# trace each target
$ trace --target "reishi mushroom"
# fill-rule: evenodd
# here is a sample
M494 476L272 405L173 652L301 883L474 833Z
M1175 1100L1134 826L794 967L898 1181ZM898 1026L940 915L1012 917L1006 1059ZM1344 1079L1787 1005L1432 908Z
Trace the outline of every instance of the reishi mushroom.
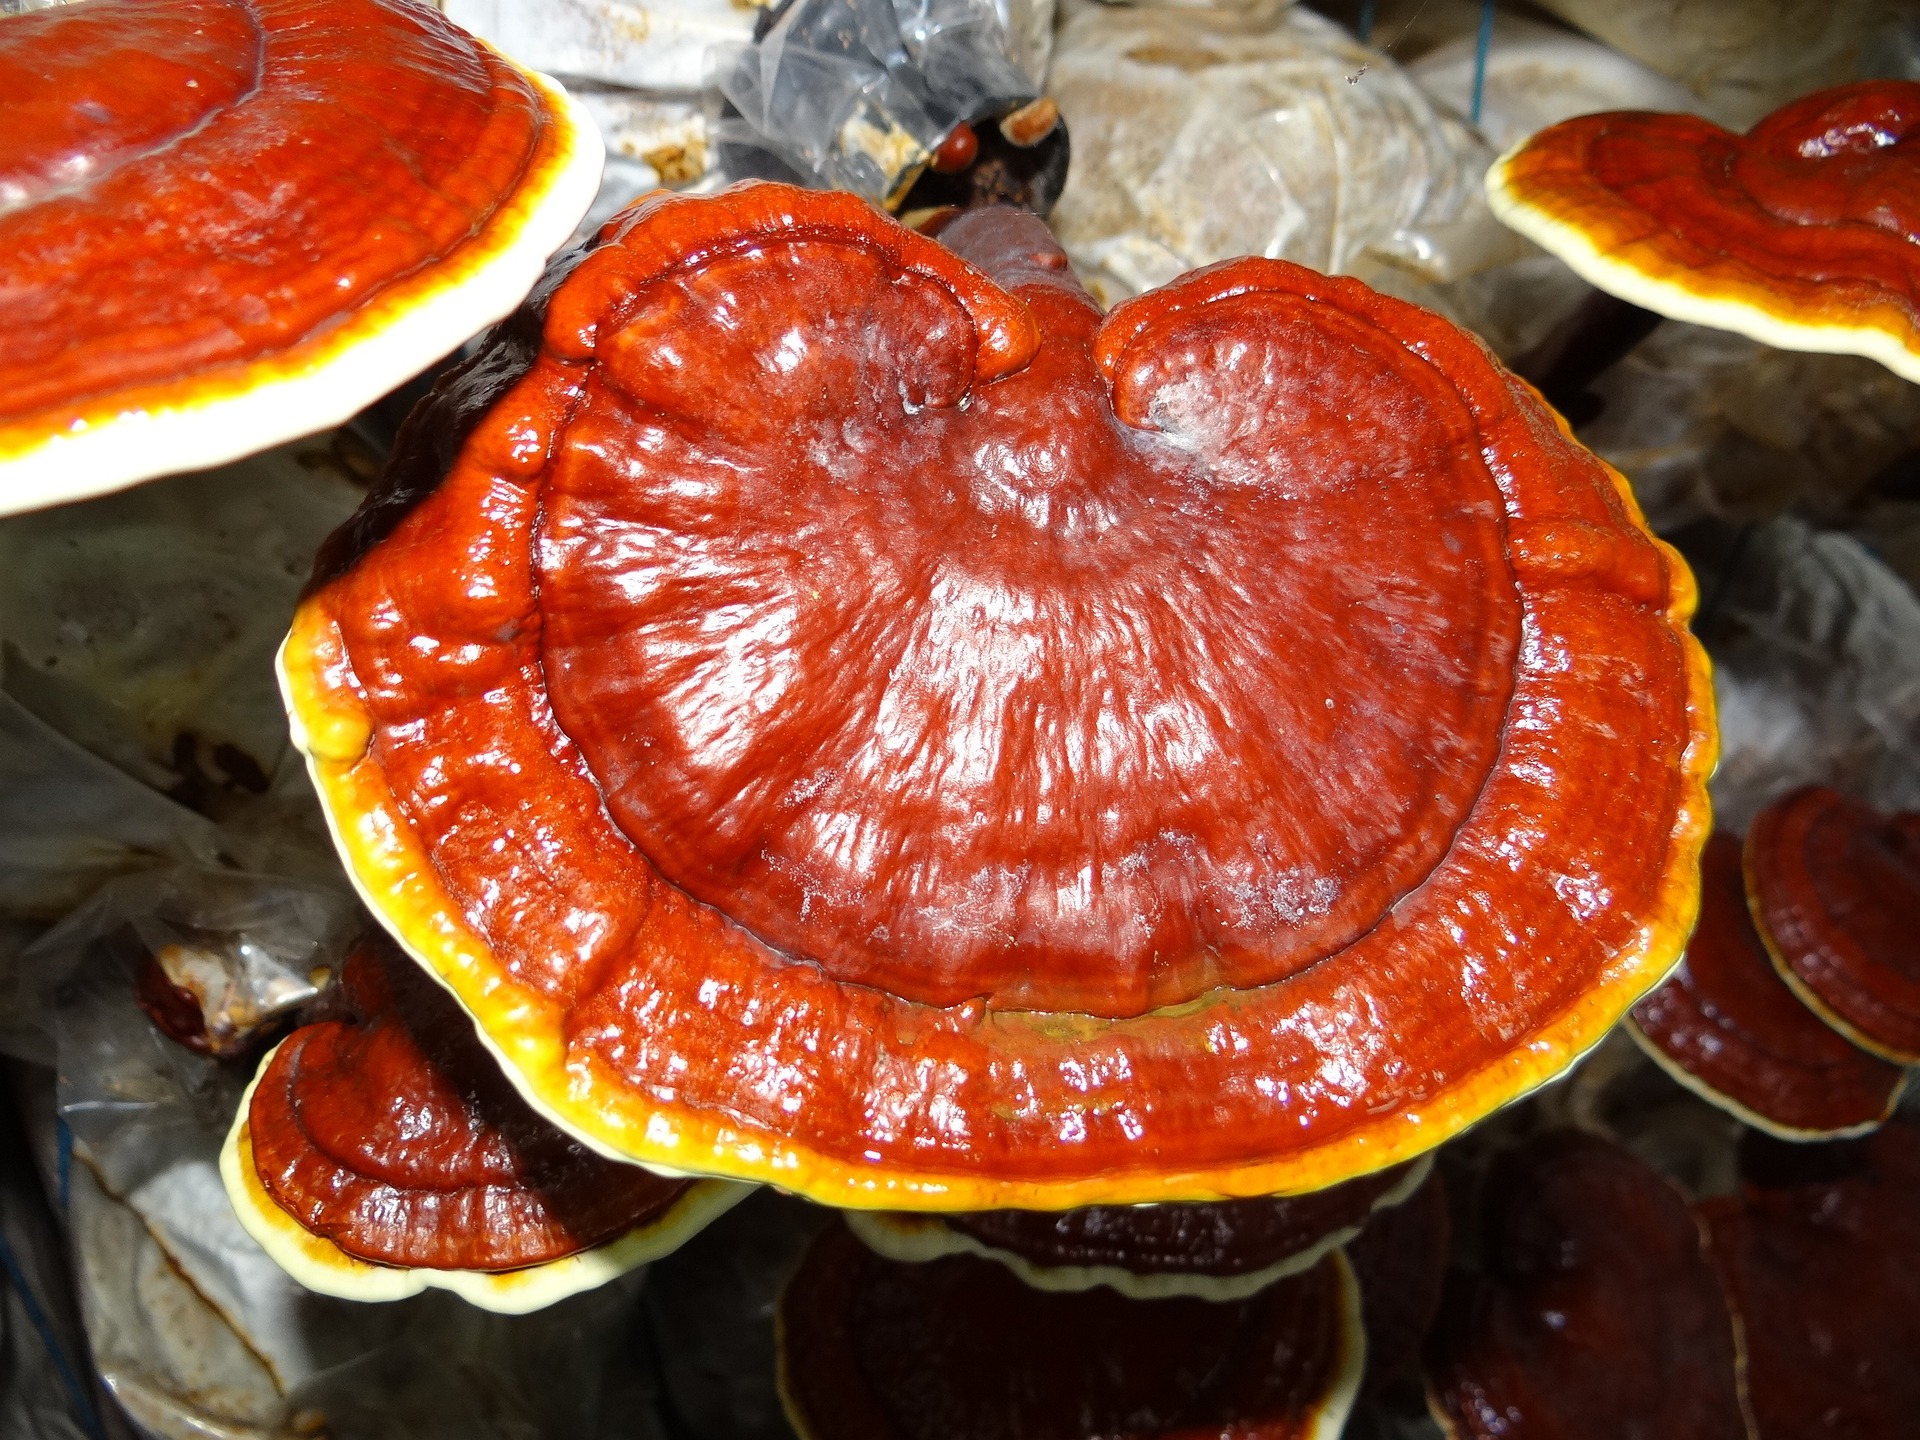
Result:
M1895 1120L1867 1139L1818 1147L1769 1145L1749 1134L1741 1157L1746 1179L1739 1192L1701 1203L1711 1254L1741 1326L1747 1361L1743 1374L1757 1440L1822 1435L1879 1440L1912 1434L1920 1403L1920 1370L1913 1363L1920 1325L1920 1136L1910 1123Z
M1431 1175L1431 1156L1307 1194L1192 1204L1093 1206L1062 1211L992 1210L935 1215L848 1211L847 1224L865 1245L888 1258L915 1263L959 1253L979 1255L1009 1266L1027 1285L1046 1290L1080 1290L1103 1284L1136 1299L1191 1295L1219 1300L1243 1298L1286 1276L1303 1272L1360 1234L1372 1217L1409 1199Z
M383 940L362 942L341 971L348 1017L304 1025L267 1055L246 1092L220 1157L224 1186L244 1227L291 1276L318 1292L364 1301L395 1300L431 1287L448 1289L485 1308L517 1314L605 1282L676 1247L748 1192L727 1182L671 1179L597 1155L535 1116L506 1081L459 1009L430 979Z
M1618 1145L1578 1130L1547 1131L1497 1158L1483 1181L1480 1270L1453 1273L1427 1343L1425 1361L1430 1409L1450 1440L1644 1436L1664 1440L1747 1440L1739 1386L1736 1330L1688 1201L1670 1182Z
M1686 566L1643 528L1626 487L1465 332L1357 283L1258 258L1221 264L1101 315L1038 220L992 209L955 218L935 243L847 196L750 183L710 198L652 197L613 221L415 413L382 486L328 547L282 652L283 690L349 871L376 916L461 999L536 1110L608 1152L677 1171L767 1180L842 1207L945 1210L1208 1199L1317 1189L1412 1158L1564 1069L1669 969L1693 923L1714 736Z
M1704 852L1700 919L1678 970L1630 1011L1626 1028L1654 1060L1687 1087L1747 1123L1783 1139L1819 1139L1861 1134L1879 1125L1891 1113L1903 1090L1905 1071L1855 1046L1807 1008L1780 978L1749 912L1739 839L1716 832Z
M157 475L208 467L341 422L516 306L592 201L603 158L597 129L555 83L517 68L415 0L99 0L0 18L0 91L9 97L0 139L0 249L9 259L0 316L0 515L102 493Z
M1826 787L1798 789L1763 809L1750 826L1743 853L1746 890L1753 917L1781 978L1810 1009L1856 1044L1899 1065L1920 1062L1920 936L1913 921L1920 912L1920 814L1885 816Z
M1778 348L1866 355L1909 380L1920 380L1920 82L1876 79L1816 92L1776 109L1741 136L1693 115L1622 111L1576 117L1536 133L1496 162L1486 177L1488 200L1500 219L1557 256L1595 287L1666 317L1740 333Z
M1366 1354L1357 1287L1343 1255L1330 1252L1312 1268L1238 1300L1218 1302L1189 1297L1131 1300L1104 1286L1070 1293L1029 1288L1000 1263L962 1254L919 1264L882 1259L836 1223L815 1240L780 1296L776 1324L779 1388L786 1413L801 1440L995 1440L1088 1435L1153 1437L1256 1436L1263 1440L1337 1440L1358 1389Z

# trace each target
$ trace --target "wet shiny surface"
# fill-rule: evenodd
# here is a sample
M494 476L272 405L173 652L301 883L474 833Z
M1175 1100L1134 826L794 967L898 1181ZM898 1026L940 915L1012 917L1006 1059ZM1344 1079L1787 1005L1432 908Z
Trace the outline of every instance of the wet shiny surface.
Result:
M1342 1339L1341 1297L1333 1258L1242 1301L1222 1303L1196 1299L1132 1300L1103 1287L1065 1295L1029 1289L998 1263L960 1255L923 1264L900 1264L873 1255L838 1224L814 1243L780 1300L782 1398L805 1440L1085 1440L1098 1436L1244 1435L1279 1440L1312 1435L1313 1418L1337 1380Z
M1752 915L1787 973L1825 1013L1875 1050L1905 1062L1920 1060L1920 927L1920 815L1886 816L1832 791L1816 787L1786 795L1756 817L1744 848L1747 886Z
M507 1082L452 999L383 941L366 943L350 957L340 980L354 1019L304 1026L280 1045L255 1091L249 1116L252 1153L259 1179L281 1209L355 1258L387 1264L440 1269L505 1270L552 1261L609 1240L664 1213L689 1185L600 1158L535 1115Z
M1404 1158L1566 1063L1662 971L1689 925L1711 732L1684 568L1637 525L1613 479L1464 333L1357 284L1262 260L1205 271L1098 320L1048 245L984 221L965 242L998 281L845 197L762 186L644 205L420 413L383 488L330 554L287 650L290 686L352 863L392 926L445 975L551 1106L625 1153L828 1193L909 1179L896 1205L1036 1206L1317 1188ZM1337 1162L1292 1159L1353 1138Z
M1001 1211L966 1212L945 1217L945 1224L990 1246L1016 1254L1039 1266L1111 1266L1137 1274L1177 1273L1231 1276L1262 1270L1313 1247L1333 1233L1360 1227L1388 1193L1407 1179L1407 1167L1400 1166L1314 1194L1192 1205L1096 1206L1061 1212Z
M1920 349L1920 83L1888 80L1863 82L1806 96L1764 118L1743 137L1691 115L1620 112L1579 117L1541 132L1507 165L1506 184L1514 197L1583 232L1602 253L1648 276L1749 305L1759 312L1806 324L1873 327L1900 337L1910 350Z
M0 139L0 252L7 256L6 290L0 297L0 455L46 434L142 405L179 404L245 384L246 366L280 357L423 268L451 258L508 199L541 150L545 120L527 80L425 7L384 0L98 0L0 18L0 91L9 97Z
M1745 1440L1746 1429L1736 1388L1734 1327L1687 1200L1668 1181L1621 1148L1584 1132L1549 1132L1500 1158L1482 1181L1481 1272L1455 1271L1428 1340L1425 1362L1430 1400L1462 1440L1614 1440L1631 1435L1657 1440Z
M1701 917L1680 970L1630 1012L1643 1035L1706 1088L1784 1130L1803 1133L1833 1132L1882 1120L1898 1094L1903 1071L1853 1045L1800 1002L1777 974L1749 913L1738 838L1716 832L1704 853Z
M1920 1337L1920 1136L1906 1123L1894 1122L1864 1141L1786 1155L1788 1173L1748 1181L1739 1195L1707 1201L1700 1207L1710 1230L1711 1248L1743 1325L1749 1397L1760 1440L1778 1437L1883 1440L1912 1435L1920 1406L1920 1369L1913 1364Z

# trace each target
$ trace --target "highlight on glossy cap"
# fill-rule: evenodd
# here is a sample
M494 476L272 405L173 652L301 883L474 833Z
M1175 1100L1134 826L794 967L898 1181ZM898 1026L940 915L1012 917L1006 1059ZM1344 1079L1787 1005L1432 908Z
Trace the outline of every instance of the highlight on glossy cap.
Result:
M1693 923L1715 736L1685 563L1647 531L1625 485L1467 333L1361 284L1262 259L1227 262L1101 315L1038 220L971 211L929 240L847 196L752 184L712 197L655 197L618 218L417 412L378 491L329 545L280 658L289 710L349 870L374 913L462 1002L535 1108L597 1149L670 1171L763 1180L840 1207L904 1210L1042 1209L1308 1192L1409 1160L1565 1069L1671 968Z
M0 91L9 98L0 137L0 251L7 255L7 296L0 308L0 515L100 494L155 476L212 466L336 424L435 362L518 304L587 209L599 183L603 148L593 121L551 80L519 69L417 0L96 0L0 18Z
M847 1211L846 1222L856 1237L879 1255L916 1264L955 1254L972 1254L1004 1264L1028 1285L1044 1290L1073 1291L1104 1285L1137 1300L1187 1296L1219 1300L1241 1299L1280 1279L1303 1272L1362 1233L1373 1217L1408 1200L1433 1173L1432 1155L1313 1193L1205 1203L1093 1207L1051 1212L1000 1210L939 1215L866 1211Z
M1809 1009L1779 975L1749 912L1739 838L1716 832L1703 855L1702 915L1676 973L1631 1010L1626 1027L1652 1058L1685 1086L1738 1118L1784 1140L1821 1140L1867 1133L1890 1116L1903 1091L1906 1071L1856 1046Z
M239 1107L221 1156L222 1180L242 1225L295 1280L320 1293L363 1301L397 1300L431 1287L449 1289L482 1308L520 1314L601 1284L676 1248L746 1194L747 1187L716 1181L671 1180L595 1155L533 1114L501 1075L452 998L384 942L364 942L349 959L340 980L350 1016L302 1026L264 1058Z
M1750 827L1743 850L1746 892L1752 917L1780 977L1809 1009L1860 1047L1899 1065L1920 1064L1920 937L1913 920L1920 911L1920 813L1886 814L1828 788L1815 786L1793 791L1762 810Z
M816 1238L781 1294L776 1313L777 1376L784 1410L801 1440L980 1440L1011 1435L1122 1434L1133 1436L1257 1435L1278 1440L1338 1440L1359 1387L1367 1350L1358 1290L1345 1257L1335 1250L1309 1269L1238 1300L1132 1299L1104 1287L1065 1293L1033 1290L996 1262L962 1254L919 1264L884 1260L835 1224Z
M1492 166L1486 180L1489 203L1504 222L1560 258L1597 288L1670 318L1740 333L1778 348L1867 355L1909 380L1920 381L1920 82L1876 79L1818 92L1781 107L1740 136L1693 115L1616 111L1573 118L1529 137Z

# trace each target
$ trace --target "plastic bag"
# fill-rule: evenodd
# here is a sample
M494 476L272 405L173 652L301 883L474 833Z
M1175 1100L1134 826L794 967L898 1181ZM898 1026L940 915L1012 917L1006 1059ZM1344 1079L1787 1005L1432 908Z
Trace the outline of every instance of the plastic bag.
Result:
M1243 253L1288 259L1334 273L1374 274L1394 267L1426 280L1452 279L1525 254L1524 245L1488 213L1479 187L1493 152L1465 123L1439 109L1391 58L1360 45L1330 21L1301 9L1232 11L1171 6L1115 9L1077 2L1057 37L1049 88L1076 139L1072 170L1051 221L1082 276L1106 303L1165 283L1186 270Z

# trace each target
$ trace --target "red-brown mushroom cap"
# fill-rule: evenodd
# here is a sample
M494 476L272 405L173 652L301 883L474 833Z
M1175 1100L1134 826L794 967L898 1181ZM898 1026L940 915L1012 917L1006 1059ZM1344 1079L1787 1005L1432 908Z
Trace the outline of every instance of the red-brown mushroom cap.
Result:
M1736 1331L1689 1204L1669 1182L1619 1146L1583 1132L1559 1130L1537 1138L1496 1161L1483 1185L1482 1269L1450 1276L1438 1317L1429 1333L1425 1362L1431 1411L1452 1440L1580 1440L1643 1436L1653 1440L1747 1440L1739 1393Z
M507 1082L452 999L386 943L367 942L351 955L340 978L351 1019L320 1021L297 1030L265 1058L242 1103L222 1158L223 1180L243 1224L281 1265L308 1287L354 1299L391 1300L437 1284L491 1309L530 1310L616 1276L678 1245L746 1192L721 1182L670 1179L594 1154L535 1115Z
M1784 796L1761 812L1750 827L1744 849L1746 889L1752 916L1782 978L1811 1010L1858 1045L1901 1065L1920 1062L1920 871L1920 814L1885 815L1824 787L1807 787Z
M1716 832L1704 852L1701 914L1680 968L1629 1013L1629 1031L1660 1065L1687 1087L1737 1117L1784 1139L1814 1139L1864 1133L1883 1121L1899 1100L1906 1072L1852 1044L1801 1003L1781 979L1749 913L1739 839Z
M281 655L289 705L351 872L377 914L466 1003L537 1107L608 1150L678 1170L767 1179L833 1204L880 1208L1042 1208L1314 1190L1410 1158L1563 1069L1670 967L1693 920L1714 743L1704 660L1683 626L1694 599L1685 565L1644 530L1624 486L1466 333L1357 283L1259 259L1218 266L1101 316L1036 220L963 216L934 244L849 197L765 185L643 203L421 411L382 492L334 545Z
M1247 1296L1286 1276L1305 1271L1358 1235L1378 1212L1398 1206L1423 1185L1433 1169L1427 1157L1308 1194L1201 1203L1089 1207L1060 1211L995 1210L935 1214L850 1211L846 1223L863 1242L887 1258L916 1263L958 1253L976 1254L1007 1265L1028 1284L1045 1290L1076 1290L1104 1284L1136 1299L1188 1294L1219 1300Z
M0 19L0 253L8 257L0 308L0 515L104 492L153 476L213 465L343 421L517 305L593 199L603 154L594 124L554 83L518 69L415 0L94 0Z
M1747 1396L1759 1440L1809 1435L1885 1440L1913 1435L1920 1404L1920 1212L1920 1137L1909 1124L1895 1121L1865 1140L1824 1147L1793 1147L1798 1168L1839 1172L1803 1180L1745 1184L1740 1194L1704 1201L1700 1210L1709 1230L1710 1248L1743 1331Z
M1212 1302L1195 1298L1129 1299L1106 1287L1067 1293L1032 1290L997 1263L961 1254L917 1265L883 1259L835 1224L815 1241L780 1296L776 1319L778 1374L783 1406L801 1440L1057 1440L1098 1435L1196 1440L1205 1435L1261 1440L1337 1440L1353 1400L1364 1361L1357 1292L1343 1256L1330 1253L1313 1268L1235 1302Z
M1489 202L1501 220L1555 254L1596 287L1672 318L1740 333L1780 348L1866 355L1910 380L1920 380L1920 83L1878 79L1804 96L1764 118L1742 137L1692 115L1616 112L1577 117L1538 132L1494 164L1486 179Z

